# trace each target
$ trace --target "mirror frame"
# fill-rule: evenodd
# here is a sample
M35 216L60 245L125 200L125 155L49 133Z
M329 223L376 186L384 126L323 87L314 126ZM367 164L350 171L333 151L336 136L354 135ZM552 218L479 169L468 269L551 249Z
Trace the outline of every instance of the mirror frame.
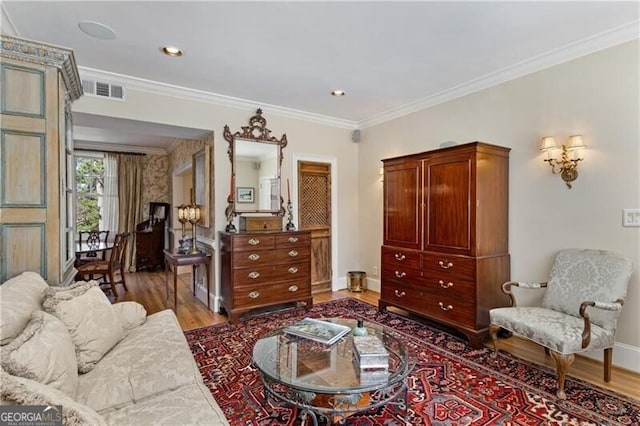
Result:
M227 152L232 166L231 177L230 192L227 199L228 204L225 213L229 226L232 226L232 221L235 216L248 213L266 213L274 215L284 216L285 212L282 194L281 167L283 159L283 150L287 145L286 133L279 139L271 135L271 131L266 127L267 121L262 115L262 110L258 108L255 115L249 119L249 125L240 127L243 130L231 133L228 125L224 125L224 139L228 141L228 148ZM276 145L278 149L277 175L280 195L280 208L277 210L244 210L240 211L236 210L236 205L235 194L237 189L235 184L236 178L235 144L238 140Z

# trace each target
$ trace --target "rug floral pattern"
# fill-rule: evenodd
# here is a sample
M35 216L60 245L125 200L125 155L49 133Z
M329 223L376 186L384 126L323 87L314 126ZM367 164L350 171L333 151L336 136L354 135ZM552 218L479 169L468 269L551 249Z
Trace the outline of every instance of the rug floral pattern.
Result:
M391 405L349 417L345 424L354 425L591 425L640 425L640 402L571 377L567 378L566 386L567 400L561 401L555 397L555 371L516 358L503 351L495 359L490 348L474 349L459 338L432 327L419 319L408 318L389 312L379 312L377 307L355 299L347 298L314 305L310 310L295 308L250 317L235 324L223 324L187 331L185 335L206 384L232 425L300 425L296 408L265 405L262 385L257 371L250 361L254 342L270 331L288 325L306 316L318 318L329 317L360 318L393 328L403 337L416 364L409 378L409 406L405 423L405 412Z

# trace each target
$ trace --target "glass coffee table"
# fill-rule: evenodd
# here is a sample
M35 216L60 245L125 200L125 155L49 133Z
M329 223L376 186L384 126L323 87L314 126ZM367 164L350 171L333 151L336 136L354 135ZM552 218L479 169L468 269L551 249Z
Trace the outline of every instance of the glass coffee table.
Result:
M352 414L391 404L404 411L405 421L407 412L407 378L412 368L407 348L394 331L385 327L365 322L368 335L377 335L383 343L389 355L388 370L361 370L353 350L353 333L350 332L337 342L330 346L307 339L290 335L280 329L257 341L253 350L253 362L259 372L265 391L265 404L271 399L277 404L288 404L299 408L303 424L309 419L316 426L320 418L327 423L341 423ZM352 330L357 320L334 318L322 320L348 326Z

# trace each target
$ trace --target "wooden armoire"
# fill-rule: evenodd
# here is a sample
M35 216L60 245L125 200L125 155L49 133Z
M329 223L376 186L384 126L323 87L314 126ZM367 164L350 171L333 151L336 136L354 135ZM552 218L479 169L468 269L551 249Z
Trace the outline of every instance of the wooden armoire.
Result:
M73 52L68 49L6 35L0 35L1 50L0 83L0 283L27 270L37 272L51 285L65 285L71 283L75 274L74 262L75 258L74 168L71 110L71 103L82 95L82 88Z
M384 160L384 204L383 245L381 249L382 278L379 310L394 306L448 326L464 334L472 346L479 347L487 334L490 308L508 305L508 298L501 292L501 284L510 278L510 257L508 251L508 182L510 149L480 142L465 144Z

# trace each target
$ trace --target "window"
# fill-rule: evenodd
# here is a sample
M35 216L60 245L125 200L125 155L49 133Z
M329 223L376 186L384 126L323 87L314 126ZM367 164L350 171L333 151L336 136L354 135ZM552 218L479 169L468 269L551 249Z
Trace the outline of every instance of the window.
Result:
M103 229L101 225L103 221L104 215L103 207L104 205L104 179L105 167L103 155L76 155L75 161L76 179L76 231L85 231Z

